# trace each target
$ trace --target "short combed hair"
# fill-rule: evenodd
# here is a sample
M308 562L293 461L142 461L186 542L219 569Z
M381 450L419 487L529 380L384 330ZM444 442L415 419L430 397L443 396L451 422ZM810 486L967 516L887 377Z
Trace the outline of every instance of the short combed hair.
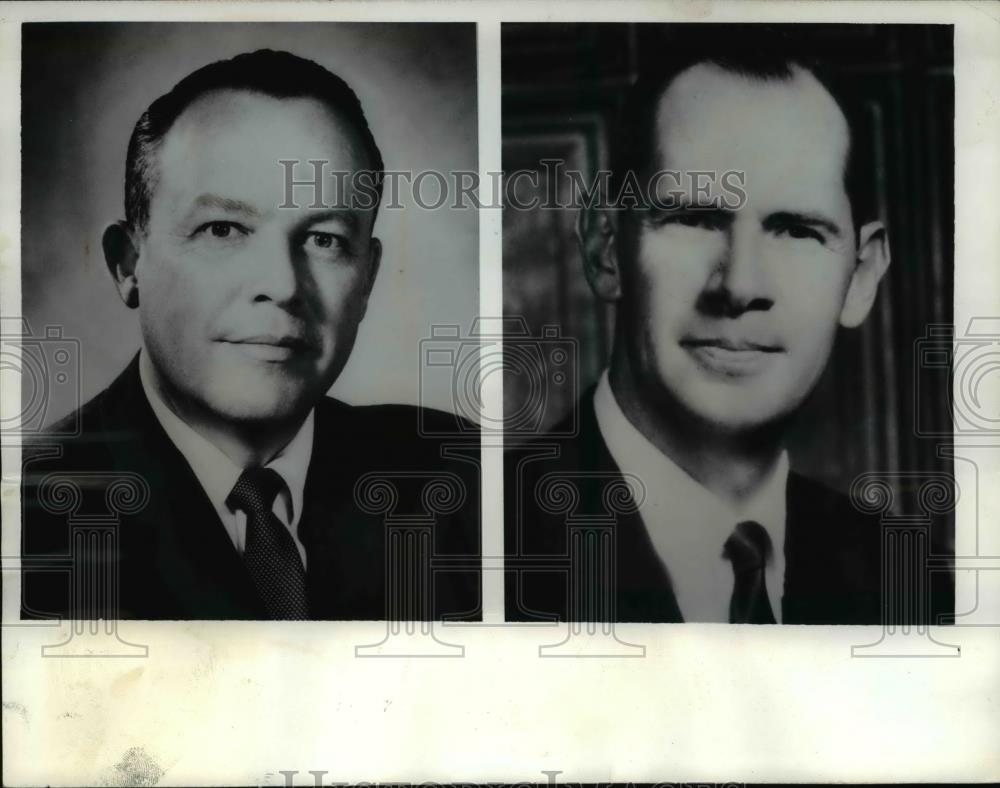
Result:
M167 93L156 99L137 121L129 141L126 163L125 188L125 213L127 222L134 230L145 230L149 220L151 196L158 180L158 153L169 130L186 109L199 97L216 90L241 90L277 98L312 98L321 102L352 125L359 134L366 153L378 196L381 201L384 167L382 156L369 127L358 97L344 80L317 63L286 52L263 49L206 65L182 79Z
M640 183L657 168L658 142L656 132L656 114L663 95L677 77L695 65L710 64L748 80L764 82L781 82L793 80L796 66L812 74L832 96L846 119L850 135L844 182L856 231L863 222L875 217L874 196L864 179L866 164L857 144L857 130L861 108L858 102L830 64L803 52L803 39L790 26L755 24L692 24L676 26L654 67L643 70L636 82L628 91L612 141L611 160L613 195L620 194L628 173L633 173Z

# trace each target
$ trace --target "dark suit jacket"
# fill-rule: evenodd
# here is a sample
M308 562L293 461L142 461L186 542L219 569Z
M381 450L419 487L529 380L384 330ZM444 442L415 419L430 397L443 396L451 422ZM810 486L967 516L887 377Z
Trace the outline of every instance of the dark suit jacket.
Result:
M623 479L599 431L591 392L578 403L579 428L575 437L553 437L570 433L571 419L552 431L552 437L544 437L508 451L505 460L506 619L510 620L573 619L578 618L627 622L679 622L683 620L666 574L639 514L632 505L609 526L599 518L608 514L609 499L603 492ZM782 614L784 624L880 624L880 526L878 518L856 512L847 498L793 472L787 485L786 570ZM595 524L605 528L606 544L613 544L613 562L605 566L596 555L596 543L568 537L567 508L580 535ZM559 478L570 480L580 497L572 502L572 493L551 486Z
M159 619L258 619L267 618L241 559L193 471L158 423L141 387L137 356L119 378L77 413L83 432L76 438L57 439L44 435L24 452L22 554L22 615ZM395 405L354 407L326 397L316 408L313 452L306 480L299 536L307 552L307 589L314 619L386 619L415 619L480 617L478 437L465 438L455 458L441 458L442 440L418 437L418 408ZM84 596L70 594L74 583L98 581L117 588L117 601L100 592L95 612L79 608ZM394 507L378 485L355 490L366 474L391 475L398 494ZM427 410L420 415L436 434L443 434L456 417ZM418 519L430 509L445 513L430 521ZM404 573L403 564L418 568L413 574ZM427 490L435 478L444 483ZM427 568L433 551L433 573ZM408 581L415 588L399 590Z

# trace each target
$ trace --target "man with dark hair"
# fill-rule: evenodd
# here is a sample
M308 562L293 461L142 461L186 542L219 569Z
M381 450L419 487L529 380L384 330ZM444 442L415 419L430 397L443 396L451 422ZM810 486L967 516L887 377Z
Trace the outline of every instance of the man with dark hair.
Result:
M879 521L856 512L846 498L790 471L784 442L792 420L827 365L838 326L857 327L867 316L890 260L886 227L850 201L854 182L851 132L846 113L814 69L744 33L756 48L720 45L711 51L674 51L671 65L655 78L641 80L629 98L614 153L615 182L620 185L632 172L640 185L660 170L680 173L680 194L645 194L641 204L584 210L577 226L588 282L596 297L617 307L611 364L576 408L577 435L566 438L571 422L507 458L507 559L523 566L507 575L507 618L517 620L557 617L572 620L761 623L878 623L880 619ZM725 173L740 173L745 199L736 209L726 203ZM567 526L567 515L575 523L605 524L590 537ZM699 189L689 174L711 172L711 188ZM552 488L559 479L576 486L576 497ZM613 493L627 483L627 501Z
M325 162L331 172L365 173L379 195L384 164L357 97L345 82L317 64L283 52L264 50L204 66L154 102L135 125L127 155L125 221L112 224L104 234L104 256L123 302L140 313L142 349L121 376L71 418L82 425L81 435L56 443L46 437L25 462L23 613L28 616L149 618L380 619L404 603L408 618L478 615L478 491L475 465L442 459L440 442L420 438L418 409L404 406L352 407L325 396L350 356L380 263L382 246L373 233L378 197L348 191L335 206L289 201L281 161ZM430 579L404 600L388 598L387 589L396 587L384 514L421 514L435 523L427 550L450 555L459 571ZM70 535L71 523L116 503L108 485L131 490L108 547L88 552ZM396 508L390 513L368 505L365 483L384 476L398 478ZM453 494L446 513L427 511L426 479L444 480ZM108 579L113 589L96 601L87 592L87 584ZM56 491L71 487L79 499L68 514ZM451 423L447 414L423 413L423 424ZM72 571L54 571L62 559L72 560Z

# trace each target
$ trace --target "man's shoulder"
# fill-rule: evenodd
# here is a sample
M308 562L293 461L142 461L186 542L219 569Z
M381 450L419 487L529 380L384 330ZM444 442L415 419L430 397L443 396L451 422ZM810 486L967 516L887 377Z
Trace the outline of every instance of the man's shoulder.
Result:
M435 468L445 463L446 457L461 454L479 457L479 428L457 415L438 410L403 404L352 405L327 396L316 407L316 445L323 457L339 464L348 456L355 467Z
M128 442L142 441L142 431L146 425L137 406L138 374L131 363L115 380L85 403L52 423L25 443L24 459L26 463L48 457L55 463L87 463L89 458L96 462L105 462L104 455L114 448Z
M505 518L509 541L515 528L520 527L529 531L525 538L548 544L545 548L539 546L538 551L560 551L565 537L565 514L569 511L581 516L606 516L615 503L626 500L623 475L611 454L598 426L592 403L592 393L587 393L552 428L540 434L516 441L505 441L504 469Z
M453 413L415 405L389 403L385 404L353 405L327 395L316 406L321 429L365 435L401 441L418 438L434 441L458 441L479 438L479 428L467 420Z
M593 403L593 390L586 393L557 421L545 431L532 435L512 436L505 438L505 466L508 474L575 473L616 473L617 469L609 452L595 415Z
M42 431L40 437L44 439L54 439L71 440L106 431L124 425L127 420L127 414L123 410L114 390L108 387L96 395L82 406L58 420Z
M787 497L790 512L802 517L809 517L826 522L837 522L841 527L868 528L878 523L878 517L865 511L854 504L850 496L831 487L823 482L792 470L788 476Z
M880 549L881 530L879 517L855 505L850 496L836 490L817 480L792 471L789 475L787 490L787 524L786 549L798 555L809 555L818 560L822 559L832 566L840 562L874 572Z
M879 518L858 508L849 496L813 479L794 472L789 474L785 545L786 568L784 609L786 623L877 623L879 619L881 568L881 530Z

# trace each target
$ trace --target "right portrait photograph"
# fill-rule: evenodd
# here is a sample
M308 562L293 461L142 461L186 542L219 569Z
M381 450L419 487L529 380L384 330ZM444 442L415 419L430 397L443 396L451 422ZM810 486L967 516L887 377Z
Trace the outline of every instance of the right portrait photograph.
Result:
M517 622L621 622L918 626L954 623L954 504L951 389L954 258L954 122L953 27L949 25L518 23L502 25L504 400L505 617Z

